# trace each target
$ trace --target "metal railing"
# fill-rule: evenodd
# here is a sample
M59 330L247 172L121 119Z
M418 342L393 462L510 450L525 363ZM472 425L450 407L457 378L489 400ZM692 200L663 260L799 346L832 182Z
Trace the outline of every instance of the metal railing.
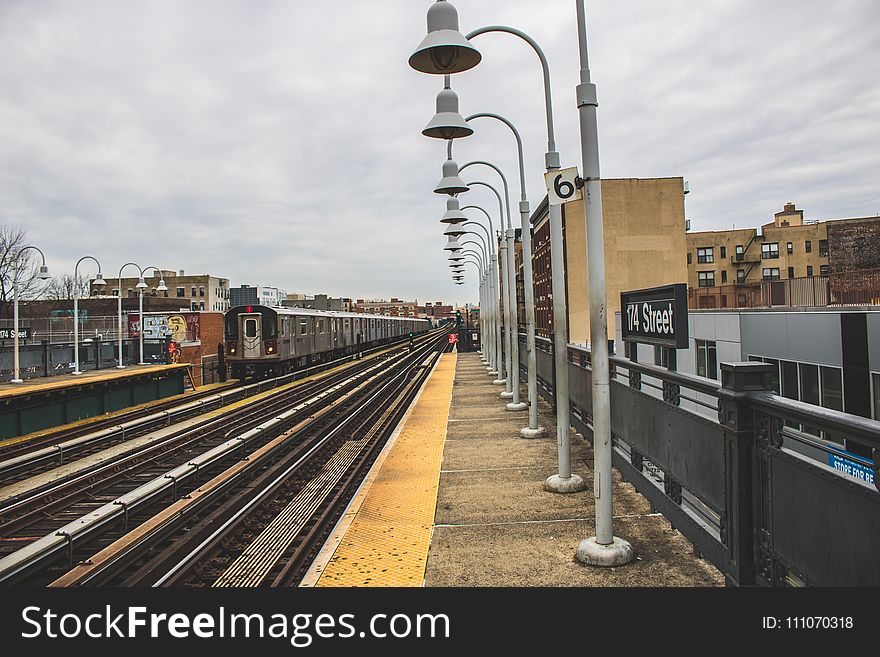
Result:
M730 585L799 586L880 586L880 422L780 397L771 390L770 365L762 363L721 363L722 383L618 357L610 357L613 465L694 545L695 549L724 573ZM585 436L591 437L592 405L590 351L570 344L567 352L572 422ZM554 374L551 340L536 338L539 393L552 403ZM848 447L798 430L804 426L818 429ZM525 366L525 349L521 349L521 373Z
M72 342L60 343L50 343L47 339L36 343L21 344L19 348L20 366L20 375L22 379L68 374L74 371L74 346ZM87 338L79 343L80 370L85 371L112 368L119 364L118 355L118 342ZM144 339L144 362L151 364L168 364L168 339ZM0 347L0 381L10 381L13 377L14 356L12 345L4 345ZM138 339L123 340L122 364L126 365L137 364L140 360L140 344Z

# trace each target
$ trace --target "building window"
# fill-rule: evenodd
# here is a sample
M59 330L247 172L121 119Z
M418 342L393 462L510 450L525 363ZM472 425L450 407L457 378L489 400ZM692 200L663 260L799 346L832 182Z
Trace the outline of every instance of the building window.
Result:
M185 295L185 289L182 287L177 287L176 290L176 295L178 298L186 296Z
M764 268L762 276L764 281L771 280L780 280L780 272L779 268Z
M798 378L798 368L797 363L784 360L780 361L781 369L781 394L787 398L797 400L800 398Z
M687 255L687 264L690 265L692 264L692 253L688 252Z
M722 270L721 273L721 282L723 283L727 283L727 272L726 270Z
M654 361L655 365L674 371L676 368L676 350L671 348L655 345L654 348Z
M871 374L872 379L874 415L874 419L880 420L880 374L876 373Z
M788 278L790 278L790 279L795 277L795 268L793 267L788 267Z
M714 259L713 248L709 247L702 248L697 248L697 259L698 263L713 263Z
M820 370L821 384L820 388L821 392L821 405L832 410L843 411L842 370L838 368L821 366Z
M134 291L132 288L128 288L127 292L127 296L130 298L134 297Z
M205 304L204 302L200 302L199 306L199 310L204 311L205 309Z
M793 244L792 242L788 242L786 246L786 249L788 254L792 254L793 252Z
M119 296L119 288L113 288L111 294L112 292L112 296L117 297Z
M819 240L819 255L823 257L828 257L828 239L824 240Z
M811 253L812 249L812 245L811 241L805 241L805 252L807 253Z
M830 266L828 265L820 265L820 275L823 276L828 276L830 273Z
M741 261L743 259L744 255L744 249L743 245L736 245L735 250L736 255L736 259L737 261Z
M696 367L697 375L703 377L717 380L717 360L716 343L713 341L695 340L696 348Z
M191 308L190 306L191 311L197 311L198 309L197 302L193 301L191 303Z
M813 267L811 266L807 266L806 271L807 269L807 274L805 274L809 277L812 277L813 275Z
M762 259L775 259L779 258L779 243L766 243L761 246L762 254Z
M199 295L200 297L204 297L205 295L205 289L203 286L199 288Z
M737 269L737 282L738 284L742 284L745 282L746 274L745 270L741 269Z
M194 286L192 286L191 291L191 296L194 297L196 296L196 287Z
M699 287L710 287L715 286L714 271L710 271L708 272L698 272L698 283Z
M722 260L726 258L726 248L725 246L721 246L720 249L720 256Z

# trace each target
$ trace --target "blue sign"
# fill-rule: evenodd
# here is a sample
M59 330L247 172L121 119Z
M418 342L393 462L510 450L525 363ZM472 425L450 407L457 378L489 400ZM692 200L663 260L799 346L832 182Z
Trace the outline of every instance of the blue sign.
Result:
M828 453L828 459L829 465L835 469L844 473L849 476L872 485L875 483L873 471L871 467L857 462L848 458L842 457L834 453Z

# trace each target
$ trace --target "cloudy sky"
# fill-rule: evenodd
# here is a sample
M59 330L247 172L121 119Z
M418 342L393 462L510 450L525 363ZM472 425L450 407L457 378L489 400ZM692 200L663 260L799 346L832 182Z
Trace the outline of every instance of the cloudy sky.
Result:
M44 249L53 272L71 272L78 256L92 254L112 273L125 261L228 277L232 281L344 296L473 301L475 287L454 288L449 279L439 220L445 202L432 192L445 156L445 143L422 137L443 79L411 71L406 60L423 35L429 0L306 2L299 0L0 0L0 222L25 226L31 241ZM880 4L875 0L629 0L588 2L591 70L598 87L602 177L683 176L691 184L686 213L696 230L757 226L791 200L812 220L880 214ZM546 145L540 66L526 43L507 35L489 33L473 40L484 56L478 68L452 78L465 114L491 111L509 117L524 135L527 185L533 209L543 196L543 155ZM581 163L574 92L579 76L574 2L567 0L456 0L463 32L494 23L524 29L542 45L550 62L558 144L564 167ZM518 193L514 141L502 124L480 119L476 134L455 146L458 162L492 160L509 174L512 195ZM495 207L489 190L475 190L467 201ZM472 167L464 178L496 183L495 175Z

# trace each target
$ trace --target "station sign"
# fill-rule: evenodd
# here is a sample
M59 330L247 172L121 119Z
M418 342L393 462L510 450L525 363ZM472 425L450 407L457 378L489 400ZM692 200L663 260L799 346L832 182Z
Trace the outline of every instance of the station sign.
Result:
M622 339L627 342L644 343L679 349L688 349L688 329L687 284L675 284L621 293Z
M545 174L545 180L548 192L548 201L550 205L560 205L572 201L581 199L583 195L582 189L578 188L578 171L576 167L550 171Z
M5 340L14 340L14 328L0 328L0 339ZM30 328L19 328L18 335L20 340L23 339L27 340L31 338L31 332Z

